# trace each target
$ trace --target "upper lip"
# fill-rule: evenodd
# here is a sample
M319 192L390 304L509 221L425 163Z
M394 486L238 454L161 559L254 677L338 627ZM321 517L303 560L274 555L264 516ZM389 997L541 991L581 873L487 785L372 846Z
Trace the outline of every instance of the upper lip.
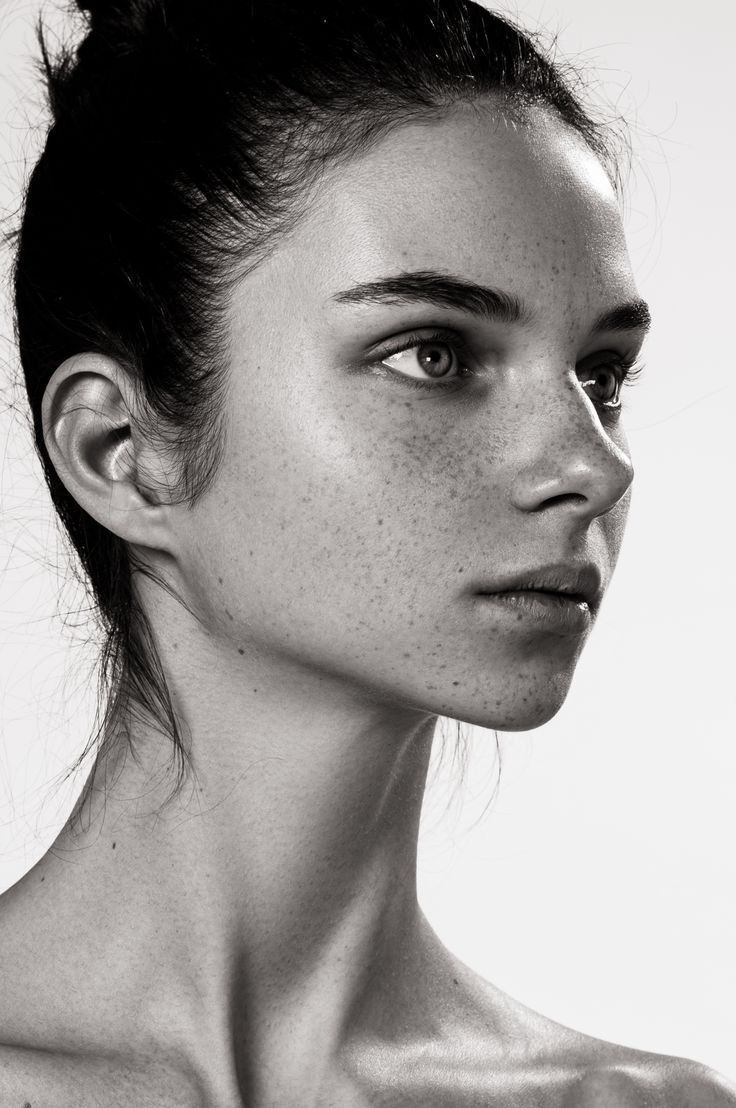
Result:
M569 594L572 598L586 601L591 608L597 608L600 602L602 589L601 574L597 567L591 563L579 564L560 562L513 572L498 578L488 585L476 590L485 594L492 593L533 590Z

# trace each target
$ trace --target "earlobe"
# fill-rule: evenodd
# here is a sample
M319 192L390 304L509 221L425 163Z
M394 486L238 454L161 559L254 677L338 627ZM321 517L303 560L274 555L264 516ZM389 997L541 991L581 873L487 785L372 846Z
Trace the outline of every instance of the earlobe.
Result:
M136 434L134 390L126 370L114 359L90 352L73 356L57 368L46 388L42 404L42 418L45 444L54 467L68 491L85 511L105 527L128 542L146 546L166 546L166 504L159 496L150 474L156 471L156 458L152 445Z

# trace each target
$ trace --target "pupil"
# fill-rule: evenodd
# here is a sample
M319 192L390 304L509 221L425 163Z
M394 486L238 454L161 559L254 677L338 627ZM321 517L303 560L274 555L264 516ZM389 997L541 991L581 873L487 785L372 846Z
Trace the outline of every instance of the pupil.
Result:
M611 401L615 396L617 383L613 375L604 371L600 371L597 376L597 380L598 386L604 394L604 401Z
M432 344L434 345L425 345L420 348L419 357L423 369L432 376L437 377L444 376L452 367L452 363L453 359L448 347L441 345Z

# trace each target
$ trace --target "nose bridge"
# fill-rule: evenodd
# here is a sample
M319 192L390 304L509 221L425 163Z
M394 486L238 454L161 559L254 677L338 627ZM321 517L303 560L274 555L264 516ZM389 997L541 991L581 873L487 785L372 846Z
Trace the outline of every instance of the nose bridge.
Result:
M511 496L516 505L526 511L536 511L552 501L564 501L567 508L579 515L596 516L608 511L625 495L633 478L633 469L629 455L603 423L601 413L582 391L572 365L566 374L558 361L556 372L533 373L524 392L526 401L514 407L522 422L513 438L519 445L519 452L515 459Z

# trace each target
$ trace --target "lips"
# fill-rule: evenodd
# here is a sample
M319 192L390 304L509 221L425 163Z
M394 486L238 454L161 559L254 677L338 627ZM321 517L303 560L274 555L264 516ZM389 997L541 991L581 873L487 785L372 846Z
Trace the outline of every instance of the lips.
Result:
M589 631L594 615L587 601L576 594L559 591L548 591L528 589L520 589L516 591L505 591L477 594L474 599L474 608L478 618L491 619L496 631L500 620L513 634L532 635L552 633L556 637L581 636Z
M594 612L599 606L602 592L600 571L593 563L558 562L498 576L494 581L482 584L476 591L482 595L508 595L510 599L515 594L531 593L539 597L557 597L561 602L584 603Z

